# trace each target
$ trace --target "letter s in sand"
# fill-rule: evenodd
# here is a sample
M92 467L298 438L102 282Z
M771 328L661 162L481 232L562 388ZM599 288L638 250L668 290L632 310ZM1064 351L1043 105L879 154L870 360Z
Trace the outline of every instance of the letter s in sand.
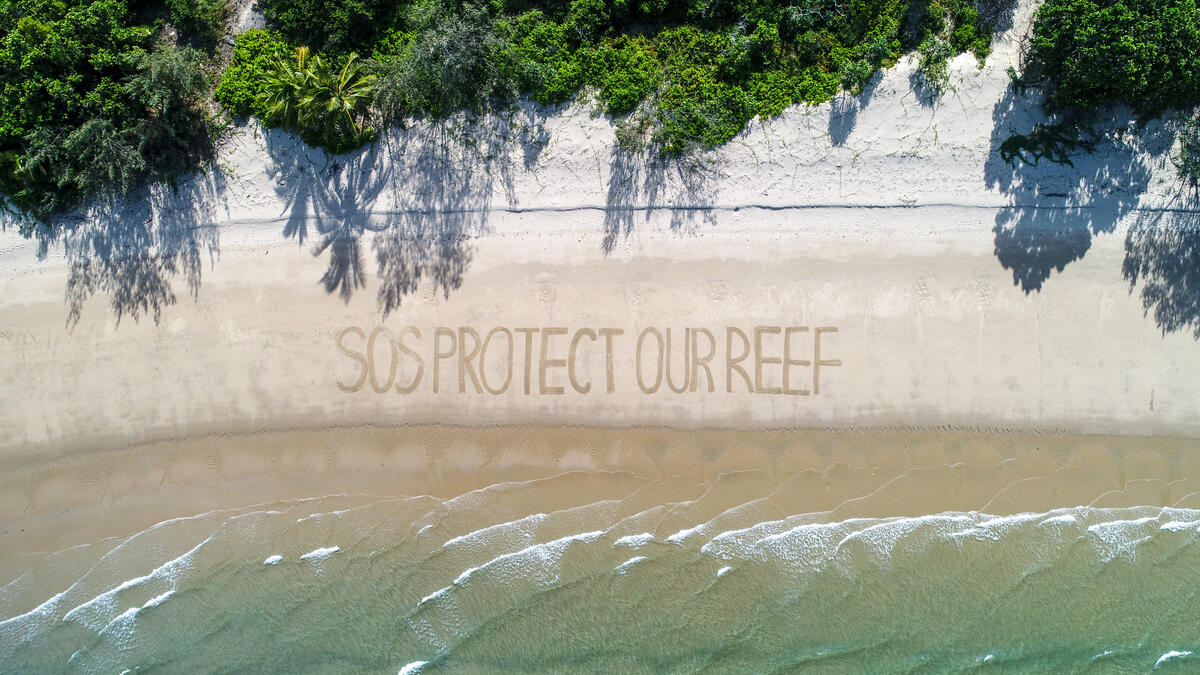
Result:
M368 376L368 362L366 356L359 352L349 349L344 342L345 337L351 333L357 333L362 340L366 338L365 332L361 328L355 327L349 327L339 332L335 340L336 344L340 351L360 364L361 372L357 380L352 384L345 384L339 381L337 386L344 392L356 392L362 389Z

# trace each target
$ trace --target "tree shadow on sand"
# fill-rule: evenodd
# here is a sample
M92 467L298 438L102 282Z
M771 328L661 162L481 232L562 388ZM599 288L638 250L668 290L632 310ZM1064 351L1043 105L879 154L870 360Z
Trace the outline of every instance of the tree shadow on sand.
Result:
M1012 272L1014 284L1027 294L1039 291L1053 273L1062 271L1072 262L1082 259L1090 248L1093 236L1114 231L1119 221L1136 209L1151 176L1151 160L1168 152L1175 135L1169 124L1153 122L1139 129L1131 125L1100 135L1088 150L1076 150L1067 158L1068 164L1056 163L1048 159L1006 162L999 152L1001 144L1015 134L1027 134L1046 121L1037 96L1020 94L1011 87L995 108L991 152L985 166L985 184L1006 194L1009 204L998 212L994 226L995 254L1002 266Z
M377 304L385 316L399 308L404 298L417 291L422 281L429 281L445 298L460 286L473 255L472 239L486 232L492 195L501 190L511 206L516 204L512 165L532 166L549 138L543 124L547 114L531 104L503 114L471 118L463 116L390 132L370 147L334 157L309 149L282 135L268 142L278 193L284 200L286 217L282 236L295 239L302 245L311 238L313 255L328 255L328 266L319 283L347 303L356 291L368 285L363 260L363 236L370 232L379 285Z
M832 99L828 127L828 132L832 143L836 148L844 145L855 128L859 114L867 105L883 78L883 72L881 71L872 75L864 86L862 91L856 95L843 91Z
M365 231L385 231L390 225L390 214L376 214L373 207L386 189L390 188L394 167L379 158L379 145L335 157L296 142L288 133L268 129L264 133L272 163L267 172L276 179L276 191L284 200L284 238L294 238L301 245L311 241L314 256L328 255L328 267L319 281L326 291L348 301L354 292L366 284L359 242Z
M721 173L718 156L712 152L697 151L674 159L649 158L646 151L627 151L614 144L611 151L603 227L602 249L606 255L612 252L619 242L633 233L639 215L648 222L657 211L666 210L670 213L669 228L676 233L692 234L700 224L714 225L716 221L715 207L717 194L716 185Z
M1200 202L1195 194L1181 194L1160 208L1149 208L1142 210L1127 233L1123 274L1130 284L1130 293L1141 283L1141 297L1145 314L1151 316L1164 334L1177 331L1191 330L1194 338L1200 339Z
M137 321L149 315L157 324L163 310L177 301L173 283L180 276L193 299L198 295L205 259L211 265L219 255L219 230L212 221L225 186L221 171L201 173L176 188L157 184L141 190L128 199L115 199L94 203L82 214L52 227L37 226L29 233L38 239L37 258L45 259L55 245L61 245L65 256L68 276L65 294L68 330L80 321L84 303L97 293L106 294L118 325L125 316Z

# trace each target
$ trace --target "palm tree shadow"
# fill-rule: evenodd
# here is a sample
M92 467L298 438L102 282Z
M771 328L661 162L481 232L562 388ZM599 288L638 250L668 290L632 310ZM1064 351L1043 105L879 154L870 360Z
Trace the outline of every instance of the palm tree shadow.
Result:
M392 163L379 160L377 145L335 157L299 144L295 137L280 131L267 130L267 150L273 161L268 173L277 177L276 193L283 199L286 218L283 233L284 238L295 238L301 246L309 236L310 224L314 230L313 256L328 255L328 266L320 281L324 289L348 302L355 291L366 284L359 241L365 231L385 229L388 225L388 215L375 213L375 205L385 190L391 186Z
M492 197L499 188L512 206L517 203L512 166L523 164L529 169L550 139L544 124L549 112L527 103L513 113L478 117L460 116L389 131L373 146L335 157L322 155L280 135L267 143L274 163L272 168L287 213L283 235L303 244L312 227L313 255L328 255L328 266L319 283L346 302L368 282L361 248L363 236L370 232L379 285L377 304L385 316L398 309L405 298L427 281L444 297L460 287L473 256L472 239L486 232Z
M295 137L279 129L262 129L267 151L271 161L266 170L268 174L276 183L275 192L284 199L283 213L287 214L283 232L284 239L296 239L298 245L303 246L307 238L311 204L314 197L314 173L319 172L325 162L325 153L295 141Z
M313 254L319 256L327 252L329 257L328 268L319 281L329 294L337 293L347 303L354 291L366 285L359 243L363 233L369 230L378 231L388 228L395 216L391 214L375 214L373 208L381 193L390 183L391 163L378 161L374 147L366 151L343 158L344 163L336 161L329 168L329 179L318 183L320 187L314 191L313 208L316 236Z

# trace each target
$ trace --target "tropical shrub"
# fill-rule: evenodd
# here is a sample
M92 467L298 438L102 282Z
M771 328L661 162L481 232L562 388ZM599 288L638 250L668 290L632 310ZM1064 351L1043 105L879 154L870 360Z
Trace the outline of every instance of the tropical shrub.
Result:
M266 109L259 104L261 93L265 87L267 75L277 62L293 53L293 49L277 34L271 31L252 29L239 34L235 41L230 62L222 74L215 93L217 99L233 116L244 117L254 114L261 118L265 117Z
M876 67L864 58L852 61L848 60L843 63L839 70L841 78L840 83L842 88L856 95L861 93L865 86L876 71Z
M402 56L384 61L379 67L379 83L375 93L375 107L383 119L391 121L419 114L443 117L458 110L480 111L491 100L508 100L517 94L518 84L509 43L501 37L485 12L476 9L459 15L444 13L429 17L426 26L416 34Z
M904 51L926 46L923 70L939 88L945 84L946 60L967 49L983 59L989 48L992 24L1001 16L992 6L1010 0L983 0L989 9L982 17L974 0L691 0L675 3L656 0L472 0L460 3L354 0L339 9L327 6L336 0L263 0L262 6L284 40L335 55L353 45L369 45L379 73L372 106L385 123L422 115L440 118L457 111L482 112L524 94L543 104L559 104L588 87L604 112L618 117L640 111L637 123L625 127L646 131L662 151L673 153L728 142L754 117L776 115L793 103L821 103L843 88L859 93L875 72L896 62ZM234 59L217 95L234 113L244 114L252 108L253 74L262 68L250 65L272 50L261 35L251 41L240 37ZM346 19L351 15L371 16L370 22ZM351 36L345 27L354 24L364 28Z
M954 53L954 49L950 44L936 36L930 36L923 41L918 49L918 62L917 73L928 92L935 96L939 95L949 86L948 63L949 59Z
M308 141L338 152L372 138L368 119L397 122L413 116L445 117L458 111L487 112L523 94L545 104L561 104L585 89L595 95L598 110L618 118L624 139L671 155L732 140L754 117L776 115L792 104L826 102L843 88L859 93L877 70L894 64L902 54L920 48L922 77L944 86L947 58L967 50L982 59L1012 0L484 0L258 0L271 28L240 33L214 95L228 113L295 130ZM43 216L71 207L87 196L124 193L148 179L168 178L195 167L211 148L213 123L205 114L206 64L228 25L229 0L0 0L0 186L8 202ZM1180 26L1162 29L1169 45L1186 45L1188 18L1184 0L1166 0ZM1148 5L1150 0L1046 0L1053 6ZM1181 60L1170 80L1187 85L1191 72ZM207 59L179 44L210 49ZM167 14L176 36L159 30ZM1071 78L1055 79L1068 90Z
M256 0L271 25L294 44L305 44L318 51L340 52L366 48L376 40L391 23L400 4L397 0Z
M211 49L215 47L231 15L231 8L227 0L166 0L166 4L170 12L171 22L182 35L190 36L199 44Z
M623 115L629 113L657 87L661 73L661 67L649 42L642 38L622 38L608 41L580 53L579 57L582 80L597 87L598 98L603 104L606 112L615 115Z

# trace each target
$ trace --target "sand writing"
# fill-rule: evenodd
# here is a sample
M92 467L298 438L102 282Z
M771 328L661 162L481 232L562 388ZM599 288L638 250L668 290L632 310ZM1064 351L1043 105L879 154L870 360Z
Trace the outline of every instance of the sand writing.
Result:
M818 396L828 369L842 366L842 361L831 357L829 342L837 327L762 325L744 328L729 326L718 329L653 327L631 332L621 328L499 327L483 329L467 326L426 328L377 326L369 331L353 325L335 334L335 345L354 370L336 383L342 391L408 394L416 392L504 395L518 392L526 396L610 394L636 386L641 393L744 393L793 396Z

